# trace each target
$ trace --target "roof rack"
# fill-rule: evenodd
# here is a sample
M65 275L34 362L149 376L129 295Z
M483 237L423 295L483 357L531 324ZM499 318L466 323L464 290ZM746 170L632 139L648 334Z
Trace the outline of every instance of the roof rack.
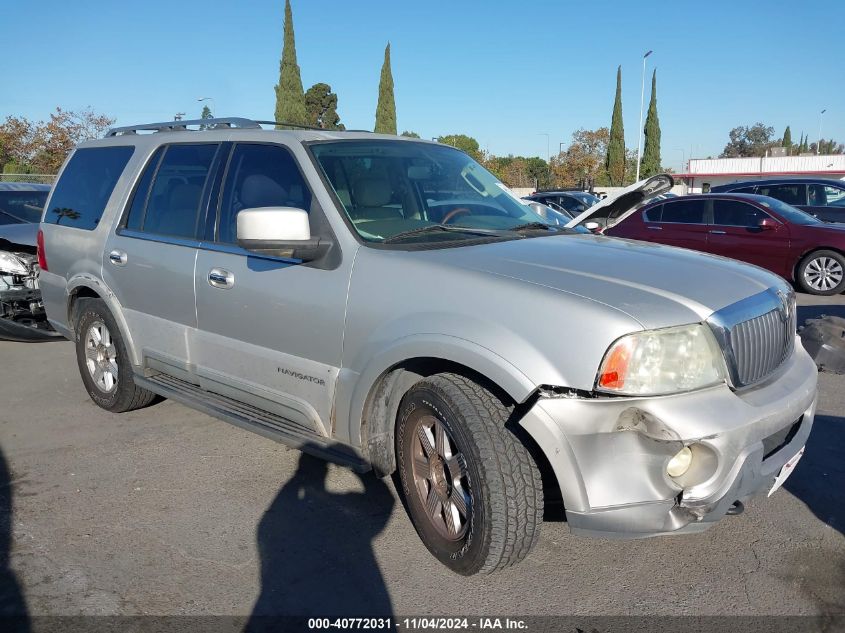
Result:
M181 131L190 131L187 126L200 126L204 129L229 129L233 128L248 129L261 129L262 125L284 126L289 128L320 131L334 131L313 126L283 122L258 120L236 117L228 118L211 118L188 120L178 120L112 128L106 133L105 137L113 137L121 135L133 135L140 131L164 132ZM366 130L343 130L348 131L363 132Z
M112 128L106 133L106 137L130 134L135 134L139 131L151 131L155 132L168 131L188 131L187 126L192 125L210 128L243 128L260 129L259 123L250 119L233 117L234 118L210 118L191 120L183 120L154 123Z

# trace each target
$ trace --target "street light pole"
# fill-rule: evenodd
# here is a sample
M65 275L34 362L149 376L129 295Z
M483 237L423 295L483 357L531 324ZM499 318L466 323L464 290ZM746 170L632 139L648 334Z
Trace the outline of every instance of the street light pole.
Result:
M214 99L211 97L202 97L197 99L198 102L210 101L213 108L209 108L213 118L214 114L213 109L214 103Z
M641 83L641 102L638 132L638 146L637 155L636 176L635 180L637 183L640 179L641 148L643 133L643 120L644 94L644 86L646 63L647 57L651 55L653 51L649 49L643 56L643 61Z
M538 133L538 135L542 135L546 137L547 143L547 157L548 179L550 182L551 178L551 165L550 142L550 133ZM548 182L547 185L548 187Z
M822 109L820 113L819 122L819 139L817 145L817 150L816 154L819 155L820 153L822 138L822 119L823 115L826 111L826 109Z
M682 173L685 168L686 163L685 154L685 150L682 148L673 148L677 151L680 151L682 154L682 160L681 167Z

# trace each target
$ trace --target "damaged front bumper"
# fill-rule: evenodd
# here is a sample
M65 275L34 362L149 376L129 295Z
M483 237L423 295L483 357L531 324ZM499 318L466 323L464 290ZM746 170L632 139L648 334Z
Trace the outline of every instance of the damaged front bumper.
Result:
M48 323L44 309L38 284L39 272L36 255L27 252L3 251L3 256L0 260L0 340L7 340L23 342L31 342L51 340L62 337ZM4 268L2 264L7 265L8 269Z
M576 395L541 396L520 422L544 451L558 479L572 532L605 537L632 538L700 531L722 518L735 503L770 489L783 465L803 448L811 429L816 407L817 368L799 342L794 352L773 377L752 388L736 392L724 385L694 392L660 397L583 397ZM692 465L684 475L674 478L666 472L670 459L686 445L693 451Z

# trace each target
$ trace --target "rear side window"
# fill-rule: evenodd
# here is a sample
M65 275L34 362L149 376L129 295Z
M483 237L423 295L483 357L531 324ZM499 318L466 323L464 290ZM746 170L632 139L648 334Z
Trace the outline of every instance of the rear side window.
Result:
M758 227L760 220L769 216L764 212L758 208L750 204L733 200L715 200L713 210L714 218L713 223L717 225L743 227L749 228Z
M125 227L132 230L140 230L143 222L144 213L149 197L149 193L153 178L157 170L164 148L160 146L156 151L146 167L133 195Z
M44 222L64 225L89 230L96 228L117 182L134 151L133 146L112 146L80 149L75 152L55 187L49 206L44 218Z
M660 222L667 223L702 224L704 223L705 200L680 200L675 202L670 202L664 203Z
M49 191L0 191L0 225L26 223L38 223L40 219L47 196Z
M644 220L648 222L660 222L662 218L662 214L663 204L659 204L646 210L644 214Z
M807 188L805 184L782 184L780 185L772 185L760 186L756 189L758 194L772 197L791 205L807 205Z
M225 180L218 224L217 241L226 244L236 244L236 218L239 211L247 208L270 207L292 207L310 211L311 193L293 157L287 149L279 145L237 144L232 154Z
M139 184L129 212L126 227L157 235L188 238L195 238L200 205L211 165L218 148L218 144L180 144L167 146L157 166L155 159L150 162ZM145 185L151 178L151 184L144 193ZM150 172L155 171L154 177Z

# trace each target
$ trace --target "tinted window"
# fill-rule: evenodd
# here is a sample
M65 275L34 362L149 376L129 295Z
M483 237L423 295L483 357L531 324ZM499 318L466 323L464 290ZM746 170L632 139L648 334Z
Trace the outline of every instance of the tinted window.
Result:
M77 150L66 167L55 187L48 211L43 221L91 230L97 226L117 181L134 151L134 147L126 146L87 148Z
M645 211L644 216L645 221L650 222L660 222L662 218L662 210L664 205L660 204L650 208Z
M760 186L756 189L758 194L772 197L792 205L807 205L807 196L806 185L802 184L782 184L780 185L770 185Z
M700 224L704 223L704 218L705 200L682 200L664 203L662 215L660 221L664 223L673 223Z
M238 212L246 208L269 207L293 207L310 211L311 194L292 156L287 149L277 145L240 144L235 147L230 160L224 185L217 233L219 242L232 244L237 242L236 229L236 217Z
M143 219L140 228L145 232L169 236L190 238L195 236L200 203L208 173L218 146L213 144L180 144L168 146L165 151L151 187Z
M48 191L0 191L0 224L35 223L39 222L48 193Z
M150 187L164 149L164 147L158 148L149 162L136 188L131 201L130 208L126 222L126 228L137 230L141 228L144 216L144 212L149 196Z
M714 219L713 223L717 225L744 227L757 227L761 218L770 217L758 208L750 204L733 200L715 200L713 208Z

